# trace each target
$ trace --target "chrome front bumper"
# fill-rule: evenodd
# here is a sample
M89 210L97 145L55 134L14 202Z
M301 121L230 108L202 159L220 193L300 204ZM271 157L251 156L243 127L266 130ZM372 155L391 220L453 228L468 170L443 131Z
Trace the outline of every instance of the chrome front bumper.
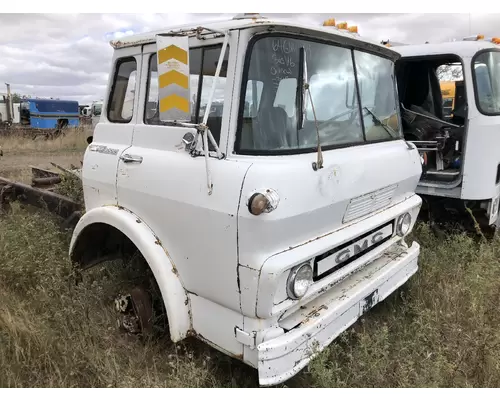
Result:
M285 314L279 322L280 326L290 329L287 333L262 343L257 346L259 382L261 386L270 386L279 384L291 378L306 366L314 356L328 345L374 305L383 300L408 280L418 269L419 244L415 242L409 247L400 242L391 246L379 257L372 262L334 286L328 291L291 314Z

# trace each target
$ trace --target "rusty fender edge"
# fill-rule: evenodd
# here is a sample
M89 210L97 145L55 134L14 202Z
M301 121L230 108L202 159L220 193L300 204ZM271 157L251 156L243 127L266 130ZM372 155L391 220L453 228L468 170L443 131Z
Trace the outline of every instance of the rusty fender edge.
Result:
M174 343L184 339L192 329L192 323L189 298L173 262L167 250L147 224L131 211L115 205L107 205L88 210L79 220L73 232L69 250L70 257L73 252L81 234L88 227L94 224L107 224L117 229L129 238L143 255L154 275L161 292L167 313L169 323L171 339Z

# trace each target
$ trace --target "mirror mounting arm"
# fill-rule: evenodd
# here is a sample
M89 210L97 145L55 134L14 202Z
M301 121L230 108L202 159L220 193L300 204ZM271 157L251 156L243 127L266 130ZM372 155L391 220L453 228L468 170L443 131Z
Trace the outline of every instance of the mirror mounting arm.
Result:
M225 56L225 54L229 39L229 30L224 33L224 39L216 70L213 82L202 122L197 126L198 135L202 135L206 169L207 181L208 195L212 194L213 187L209 165L208 161L209 157L209 153L208 138L210 141L214 147L217 154L217 158L221 159L222 155L218 146L214 138L207 125L207 123L213 100L217 83Z

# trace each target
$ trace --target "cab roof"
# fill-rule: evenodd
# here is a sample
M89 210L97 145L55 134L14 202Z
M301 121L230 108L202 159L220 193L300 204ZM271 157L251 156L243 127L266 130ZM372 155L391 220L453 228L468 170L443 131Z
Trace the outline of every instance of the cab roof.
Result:
M392 46L394 50L401 54L402 57L414 57L432 55L443 55L454 54L463 57L472 57L479 51L485 49L500 49L500 47L490 41L482 40L464 40L462 41L458 41L438 43L434 43L410 45Z
M267 18L257 14L250 14L247 16L238 16L227 20L203 22L174 26L155 31L133 35L110 41L110 45L116 50L122 48L148 44L156 42L156 35L170 33L184 33L190 36L196 36L196 30L200 27L207 29L206 33L210 33L210 30L217 31L238 30L252 28L259 26L287 27L298 32L308 31L308 34L326 37L331 36L335 36L358 42L361 47L370 48L385 55L393 60L399 58L399 54L392 49L386 47L375 41L364 38L356 34L330 26L327 26L303 24L292 21Z

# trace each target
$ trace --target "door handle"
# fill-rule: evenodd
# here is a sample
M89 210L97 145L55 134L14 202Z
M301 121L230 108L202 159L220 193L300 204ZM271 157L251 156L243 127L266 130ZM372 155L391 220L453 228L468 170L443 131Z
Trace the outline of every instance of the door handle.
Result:
M121 160L126 163L142 163L144 157L135 155L127 154L125 154L120 156L120 160Z

